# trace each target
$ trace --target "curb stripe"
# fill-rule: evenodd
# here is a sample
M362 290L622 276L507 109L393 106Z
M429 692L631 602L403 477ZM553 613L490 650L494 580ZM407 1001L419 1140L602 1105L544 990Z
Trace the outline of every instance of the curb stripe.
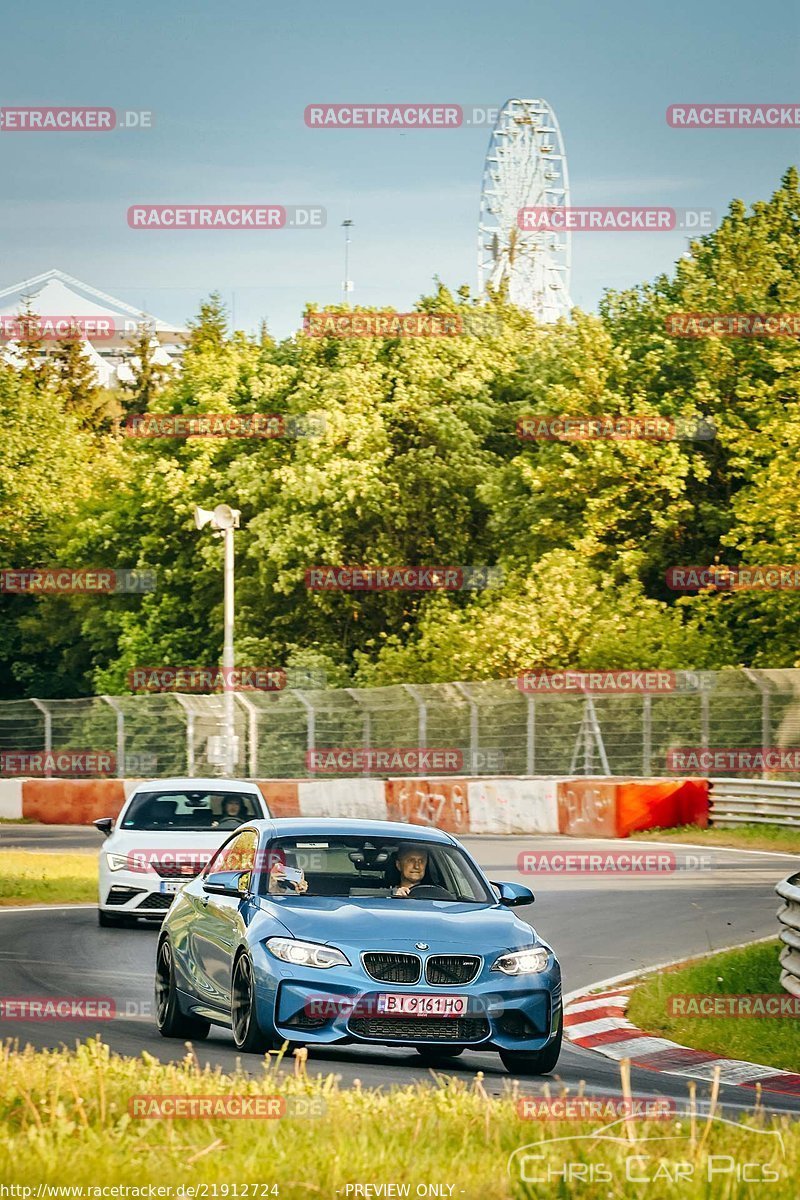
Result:
M668 1039L655 1036L637 1028L624 1015L630 1001L631 986L622 993L604 992L574 996L565 1009L564 1027L568 1040L585 1049L593 1050L615 1060L629 1058L634 1066L652 1071L710 1081L718 1071L720 1080L725 1085L753 1088L760 1084L762 1090L800 1096L800 1074L785 1072L777 1068L724 1057L710 1052L684 1047Z

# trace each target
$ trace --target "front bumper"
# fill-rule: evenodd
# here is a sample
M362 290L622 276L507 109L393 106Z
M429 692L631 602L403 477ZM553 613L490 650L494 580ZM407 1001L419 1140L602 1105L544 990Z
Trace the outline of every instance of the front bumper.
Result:
M253 957L256 970L258 1014L261 1027L277 1038L314 1045L355 1043L393 1045L441 1044L531 1052L544 1050L557 1034L561 1012L561 984L559 964L553 959L547 971L534 975L511 977L490 969L491 962L484 962L476 979L467 985L432 986L422 982L412 985L381 983L371 978L360 964L323 970L294 967L277 961L262 945ZM434 996L453 994L468 996L468 1008L462 1017L383 1016L378 1010L377 997L386 993Z
M136 916L159 919L164 916L182 887L191 881L190 877L175 879L162 878L154 871L111 870L102 866L99 873L99 906L102 911L111 914ZM173 885L177 885L176 890L171 890ZM162 887L169 884L169 889Z

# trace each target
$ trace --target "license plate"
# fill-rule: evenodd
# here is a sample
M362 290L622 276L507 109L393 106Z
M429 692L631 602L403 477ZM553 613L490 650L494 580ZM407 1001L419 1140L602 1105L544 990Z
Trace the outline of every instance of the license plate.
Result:
M180 891L188 880L162 880L160 883L160 893L174 894Z
M380 1015L458 1017L466 1014L469 998L465 995L420 995L391 993L378 996L377 1008Z

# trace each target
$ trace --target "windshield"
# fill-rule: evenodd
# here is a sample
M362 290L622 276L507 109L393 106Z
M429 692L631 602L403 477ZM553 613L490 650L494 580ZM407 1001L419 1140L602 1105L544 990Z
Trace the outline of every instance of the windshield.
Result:
M355 836L307 836L275 839L268 847L262 892L274 895L355 897L385 897L483 903L495 902L469 859L459 848L420 840Z
M253 818L260 818L262 814L256 795L244 793L200 789L190 790L147 791L133 798L121 824L122 829L165 832L229 830Z

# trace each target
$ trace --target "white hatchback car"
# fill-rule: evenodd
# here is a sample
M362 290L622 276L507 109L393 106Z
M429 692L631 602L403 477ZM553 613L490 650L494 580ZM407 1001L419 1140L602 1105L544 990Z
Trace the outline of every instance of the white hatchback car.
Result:
M204 868L213 853L239 825L249 820L268 818L271 814L257 785L250 781L206 778L170 778L143 782L130 794L115 823L114 818L102 818L93 823L107 838L100 853L98 921L101 926L121 925L128 918L162 919L178 891Z

